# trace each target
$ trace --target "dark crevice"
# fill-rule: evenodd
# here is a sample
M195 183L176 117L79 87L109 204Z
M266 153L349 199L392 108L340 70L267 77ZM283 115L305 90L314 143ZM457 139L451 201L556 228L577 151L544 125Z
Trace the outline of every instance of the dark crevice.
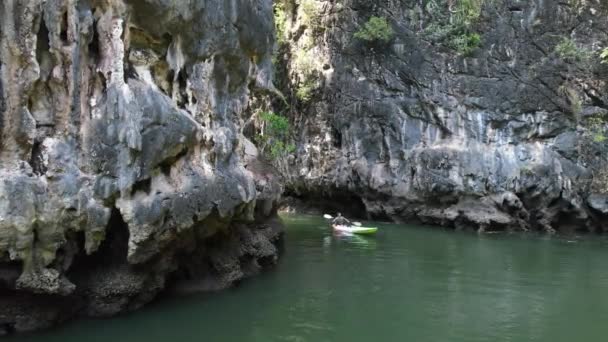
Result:
M276 265L276 257L274 256L265 256L257 259L257 262L261 268L269 268L275 265Z
M0 263L0 292L8 290L12 290L15 288L15 284L22 271L22 261L10 261L8 262L4 262Z
M0 147L1 149L4 144L4 119L6 108L5 98L4 93L4 87L5 89L3 78L4 80L4 77L0 77ZM3 63L0 63L0 75L4 75L3 71L4 67L3 68Z
M172 166L180 159L185 156L188 152L188 148L184 147L179 153L172 157L166 159L158 165L161 171L165 176L169 176L171 171Z
M0 324L0 336L4 334L5 335L11 335L15 333L16 333L16 331L15 324L7 323L2 323L4 324Z
M100 55L99 42L99 36L97 30L97 25L96 21L93 25L93 32L90 43L89 43L88 47L88 51L89 55L94 62Z
M178 107L184 109L188 103L187 102L188 98L187 93L187 84L188 76L185 70L181 70L178 74L177 76L178 86L179 88L177 93L177 97L176 101L178 105Z
M588 231L586 225L584 224L584 220L577 218L575 213L562 211L557 215L551 223L552 227L561 234L571 235L577 233L584 233Z
M390 222L394 222L394 219L392 218L383 211L379 212L373 212L368 214L370 215L366 218L375 221Z
M74 257L81 251L85 249L85 232L83 231L76 232L72 231L66 232L66 243L57 250L56 257L54 261L52 262L51 267L55 269L62 270L69 270L71 266L74 261Z
M173 88L174 84L173 80L175 80L175 71L173 70L169 70L167 76L167 80L169 80L169 90L168 88L169 93L168 96L171 97L173 93Z
M342 135L339 129L333 128L332 129L332 142L334 147L338 149L340 149L342 146Z
M128 63L126 66L125 75L125 82L128 82L128 79L138 79L139 77L132 63Z
M284 196L284 205L295 206L298 211L307 212L319 212L334 215L338 212L350 218L359 219L368 219L368 214L367 209L361 197L347 190L334 188L330 188L320 192L299 192L287 190Z
M43 54L47 54L50 50L49 31L44 20L41 20L39 30L37 35L36 58L39 65L42 65L43 61Z
M604 109L608 109L608 105L599 97L594 95L593 92L587 89L584 90L584 91L587 96L591 99L593 105Z
M38 227L37 223L34 223L32 229L32 234L33 236L32 241L32 245L35 249L36 246L39 242L38 231Z
M245 254L239 258L239 265L246 277L259 273L261 268L260 265L255 257L249 254ZM242 280L238 280L232 284L235 286L238 286Z
M126 66L126 72L123 72L123 80L125 84L128 83L129 77L132 73L129 73L129 69L131 69L131 65L128 61L129 49L127 38L129 34L129 26L127 22L123 21L122 28L121 41L125 42L125 46L124 63Z
M45 174L48 168L44 164L44 159L43 152L40 141L35 141L33 145L30 159L29 163L32 168L34 173L39 176Z
M98 250L90 255L77 255L74 262L67 275L68 278L77 280L80 276L87 277L96 268L107 267L113 265L120 265L125 264L127 259L129 235L128 226L124 220L121 213L117 208L113 208L110 219L105 232L105 237ZM84 246L84 237L79 240L79 246ZM80 248L81 251L85 248Z
M101 93L104 94L106 93L107 85L107 81L103 73L101 72L97 72L96 83L98 83L101 88Z
M131 196L135 195L138 192L143 192L147 194L149 194L151 190L151 178L146 178L146 179L136 182L132 187L131 192Z
M180 92L185 90L187 87L187 81L188 77L186 72L183 70L178 73L178 83L180 88Z
M62 15L62 20L60 30L60 38L63 42L67 44L68 43L68 13L66 10Z

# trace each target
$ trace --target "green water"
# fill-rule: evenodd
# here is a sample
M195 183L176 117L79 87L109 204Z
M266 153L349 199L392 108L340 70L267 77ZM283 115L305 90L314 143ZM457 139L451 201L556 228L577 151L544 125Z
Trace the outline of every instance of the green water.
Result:
M381 232L373 238L349 238L332 236L321 219L300 216L287 218L286 254L277 268L234 289L219 293L162 300L136 313L108 320L79 321L44 334L15 338L8 341L80 342L111 341L200 341L415 341L450 342L495 341L605 341L608 337L608 240L599 237L563 238L528 235L482 235L408 226L380 224Z

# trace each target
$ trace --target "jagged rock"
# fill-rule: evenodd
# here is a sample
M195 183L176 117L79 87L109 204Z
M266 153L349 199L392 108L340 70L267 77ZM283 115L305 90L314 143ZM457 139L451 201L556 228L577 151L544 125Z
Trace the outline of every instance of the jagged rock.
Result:
M282 187L271 169L262 173L244 166L265 163L249 153L251 148L241 133L241 115L248 105L251 89L272 89L271 56L274 39L271 0L243 0L227 2L220 0L177 1L125 0L79 1L67 0L7 1L0 3L0 307L0 334L47 327L77 314L105 316L137 308L151 300L168 285L168 279L219 283L221 289L276 262L280 226L274 218ZM213 265L190 274L182 271L203 264ZM259 228L271 223L274 229Z
M591 141L587 117L603 116L608 104L607 81L608 68L595 57L581 63L561 57L555 50L564 37L573 40L580 51L597 52L597 43L607 41L608 7L600 0L574 4L542 1L518 2L514 12L509 1L485 2L469 30L480 34L480 46L466 54L454 49L449 37L444 40L433 38L433 34L441 35L439 13L450 17L449 8L459 2L437 1L434 6L425 7L418 1L310 1L306 9L292 1L284 0L284 38L281 81L284 93L298 95L305 85L315 85L308 100L300 97L297 110L291 110L296 127L298 147L294 161L286 174L288 192L293 195L324 194L328 203L342 194L359 197L365 208L369 217L399 221L419 220L428 223L477 229L535 229L549 231L588 230L607 218L597 213L590 215L584 201L591 192L606 188L608 180L600 171L608 169L607 144ZM391 41L382 45L365 42L353 36L372 15L387 18L395 34ZM311 28L310 7L316 8L319 24Z
M587 200L588 202L590 207L595 210L602 214L607 215L608 215L608 195L593 194L592 193Z

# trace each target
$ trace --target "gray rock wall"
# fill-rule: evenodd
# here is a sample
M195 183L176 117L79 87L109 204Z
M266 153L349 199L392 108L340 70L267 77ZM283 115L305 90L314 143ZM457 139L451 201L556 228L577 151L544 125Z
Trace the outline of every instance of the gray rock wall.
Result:
M298 107L285 110L297 125L298 152L290 162L289 193L306 198L356 196L362 199L370 216L398 221L418 220L426 223L477 229L535 229L547 231L602 231L606 229L606 162L608 146L589 137L605 131L608 108L608 65L600 63L599 51L608 45L608 3L599 0L583 1L504 0L486 1L468 29L480 35L481 44L467 55L452 48L455 37L435 38L457 14L458 1L368 1L364 0L330 1L281 1L285 9L285 44L280 51L282 90L294 100L307 80L314 88L310 99L300 96ZM368 44L352 37L372 15L387 19L395 34L388 44ZM556 52L557 46L565 40L575 43L575 52L585 56L572 58ZM590 123L600 119L599 127Z
M173 281L204 289L219 289L276 262L280 223L273 217L282 188L273 174L247 166L261 164L253 152L245 153L246 140L241 133L241 115L248 105L250 90L272 88L270 60L274 40L271 0L210 0L186 1L140 0L6 0L0 4L0 333L42 328L76 314L109 315L142 306Z

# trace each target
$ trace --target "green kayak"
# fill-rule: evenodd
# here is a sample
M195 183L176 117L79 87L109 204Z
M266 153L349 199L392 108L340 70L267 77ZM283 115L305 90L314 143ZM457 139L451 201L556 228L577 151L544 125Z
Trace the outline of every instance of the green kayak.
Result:
M347 226L335 225L334 224L333 229L339 232L341 232L349 234L354 234L365 235L374 234L377 232L378 228L374 227L367 227L351 226Z

